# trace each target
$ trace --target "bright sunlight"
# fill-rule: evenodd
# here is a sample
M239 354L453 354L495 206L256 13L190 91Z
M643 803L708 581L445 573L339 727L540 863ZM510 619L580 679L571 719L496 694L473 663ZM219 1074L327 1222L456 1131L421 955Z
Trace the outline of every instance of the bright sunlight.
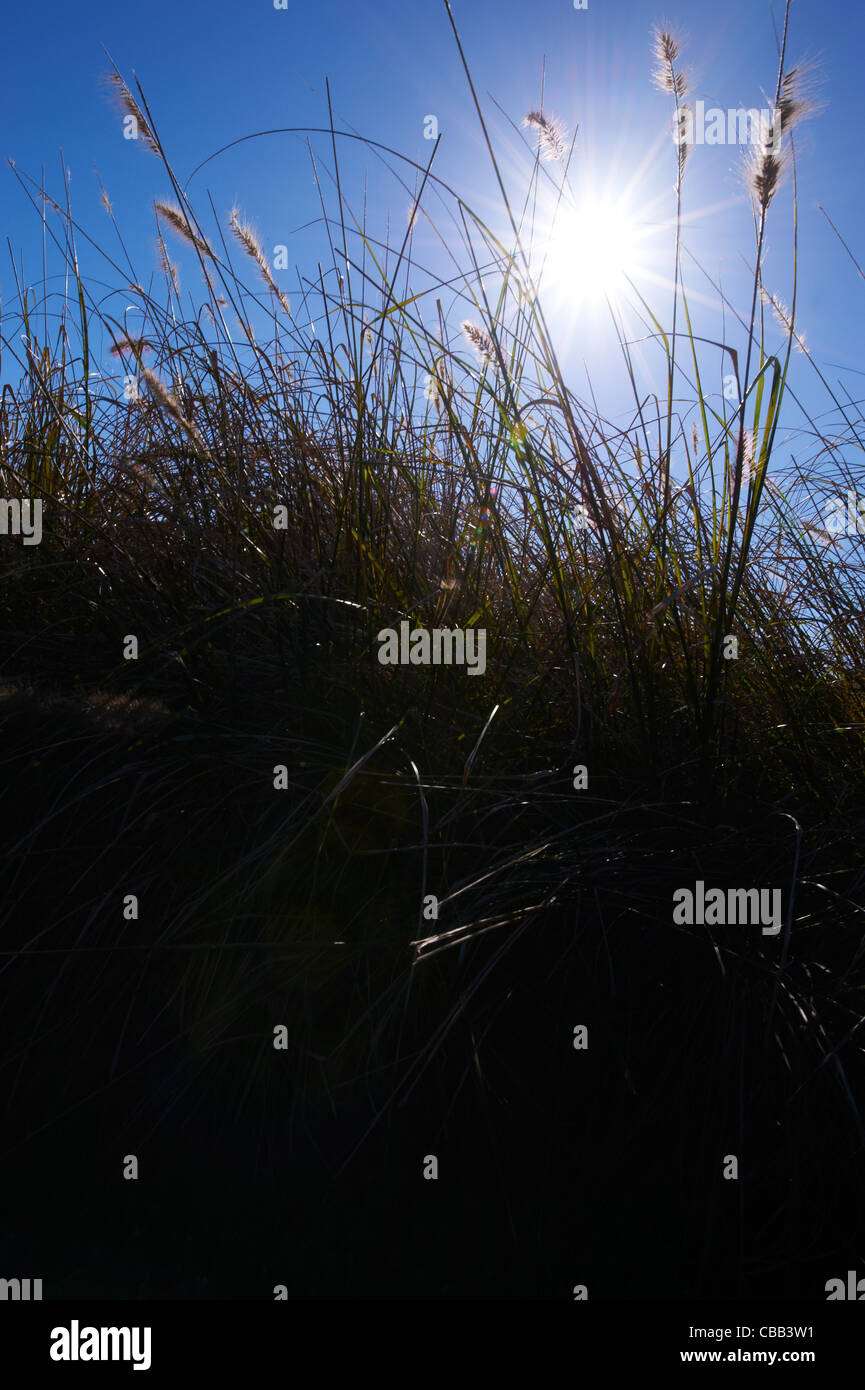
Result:
M641 231L625 206L618 200L585 196L572 208L559 209L548 245L541 252L544 259L541 281L546 288L567 296L570 303L601 302L616 299L627 289L626 278L632 278L641 271L640 254Z

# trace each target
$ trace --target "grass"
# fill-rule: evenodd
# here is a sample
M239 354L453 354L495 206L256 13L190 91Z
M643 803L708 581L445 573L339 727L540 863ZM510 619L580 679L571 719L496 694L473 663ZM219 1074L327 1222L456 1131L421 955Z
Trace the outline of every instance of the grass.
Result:
M763 245L780 176L795 178L793 130L809 112L802 72L786 64L786 22L775 99L784 119L782 148L758 147L748 175L754 210L753 291L727 343L705 343L692 331L690 277L708 283L682 249L688 151L669 151L677 181L671 304L651 310L634 289L634 314L658 348L659 395L640 396L630 339L616 319L634 400L631 426L614 425L567 386L543 310L536 208L545 191L568 205L568 139L540 110L527 117L528 182L518 202L508 191L461 46L467 79L502 195L502 226L493 230L427 168L417 168L408 228L385 245L341 194L339 133L332 128L321 224L332 262L288 299L241 211L208 231L173 171L145 96L112 72L111 90L164 170L169 197L156 206L161 281L146 290L121 250L105 264L144 312L134 341L78 271L79 228L70 207L15 170L68 274L59 309L24 283L2 322L3 387L0 445L3 496L45 500L42 544L3 543L3 766L12 835L2 869L8 892L0 961L9 991L5 1163L48 1173L54 1145L67 1144L83 1223L104 1220L80 1134L96 1132L96 1162L113 1174L122 1151L151 1153L165 1187L138 1230L191 1220L198 1254L120 1278L135 1296L237 1296L258 1278L249 1246L272 1238L241 1198L221 1243L179 1203L177 1174L198 1182L184 1144L217 1135L213 1202L244 1172L276 1203L284 1152L315 1216L291 1205L295 1250L344 1240L349 1211L379 1212L336 1260L290 1270L289 1283L328 1297L359 1284L401 1296L567 1296L575 1262L601 1296L638 1297L639 1281L615 1252L677 1234L656 1267L658 1296L813 1295L846 1267L863 1133L857 1093L862 989L863 590L861 565L802 520L808 496L858 490L859 417L819 373L789 312L762 283ZM462 1273L442 1249L425 1275L367 1252L383 1230L401 1254L455 1217L414 1212L421 1155L443 1149L463 1176L478 1243ZM783 888L783 934L671 925L672 891L694 883ZM413 625L486 628L487 674L378 665L375 634L405 618ZM778 443L795 348L828 392L833 428L810 421L810 458L791 461ZM460 236L438 229L455 271L438 284L413 258L413 230L434 191ZM675 38L656 35L657 81L678 108L687 95ZM103 339L127 377L124 400L93 388ZM65 1265L60 1285L92 1294L103 1276L87 1258ZM171 238L203 279L200 298L183 301ZM608 1197L594 1226L577 1220L582 1190ZM742 1154L742 1183L716 1182L727 1152ZM569 1042L580 1021L590 1029L589 1070ZM837 1187L815 1199L829 1143ZM26 1249L49 1252L53 1208ZM768 321L785 323L784 352L766 350ZM271 1046L275 1026L289 1029L285 1058ZM713 388L732 371L734 403ZM588 768L588 789L574 790L575 765Z

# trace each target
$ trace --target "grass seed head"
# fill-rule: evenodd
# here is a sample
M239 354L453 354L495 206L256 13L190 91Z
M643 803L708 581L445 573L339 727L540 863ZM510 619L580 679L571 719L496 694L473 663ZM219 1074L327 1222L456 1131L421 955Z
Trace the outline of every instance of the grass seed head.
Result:
M524 127L532 128L537 132L538 146L538 154L546 162L562 161L566 153L566 131L562 124L553 118L546 117L541 111L530 111L523 120Z
M242 247L256 263L268 288L279 301L286 314L290 316L290 304L285 294L279 288L274 280L259 239L255 231L249 223L241 221L238 208L231 209L229 220L231 228ZM340 284L342 287L342 279L340 275Z
M150 150L161 157L163 152L140 107L119 72L114 70L105 75L103 80L109 91L112 101L128 116L132 117L136 123L137 135Z
M213 254L207 243L193 232L188 220L182 211L175 205L163 200L156 200L153 205L158 215L164 219L181 238L197 249L202 256L213 258Z
M464 320L461 324L461 328L470 345L474 348L480 358L483 365L495 367L497 354L492 338L485 330L468 320Z
M653 81L658 89L679 99L684 97L688 89L687 74L675 67L680 54L680 41L667 27L655 26L653 33L652 54L654 65L652 73Z

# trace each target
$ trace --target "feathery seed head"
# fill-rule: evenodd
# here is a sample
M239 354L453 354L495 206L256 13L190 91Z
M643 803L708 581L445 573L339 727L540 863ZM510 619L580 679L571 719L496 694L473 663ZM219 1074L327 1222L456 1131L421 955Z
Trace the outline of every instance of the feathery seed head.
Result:
M770 293L762 286L761 293L762 301L771 308L774 316L779 325L786 334L791 335L798 350L806 356L810 356L804 334L799 333L794 326L791 313L779 296Z
M158 141L133 95L118 71L115 69L104 76L103 80L115 105L134 119L137 135L152 152L161 156L162 151Z
M760 208L766 210L779 186L783 170L782 158L772 153L768 147L757 145L752 152L747 168L747 181L749 190Z
M157 374L149 368L142 366L141 370L142 376L151 394L160 406L175 419L203 452L207 452L204 442L196 426L183 412L175 396L166 387ZM178 382L178 388L190 402L183 382Z
M688 88L687 73L677 70L675 65L680 55L680 44L677 38L666 28L655 26L653 33L652 53L654 64L652 75L653 80L658 89L679 99L684 97Z
M541 111L530 111L523 120L523 126L536 129L538 140L538 154L545 162L560 161L564 159L566 152L566 130L559 121L545 116Z
M764 303L771 308L776 319L780 326L786 331L790 331L790 313L785 304L778 295L771 294L765 288L761 286L761 297Z
M141 354L145 351L153 351L144 338L135 339L125 338L119 340L110 347L110 354L114 356L121 356L125 353L130 353L140 358Z
M158 488L158 483L152 472L137 460L129 459L122 459L117 462L116 467L117 480L139 485L144 490L150 490Z
M275 296L288 316L291 316L290 303L284 292L280 290L273 278L272 274L259 239L253 227L248 223L241 221L238 208L233 207L229 217L229 223L240 244L251 258L255 261L268 288ZM342 279L340 275L340 287L342 287Z
M470 344L477 352L484 366L495 366L497 356L495 346L491 337L485 330L465 319L461 324L461 329Z
M811 60L807 60L788 70L783 76L778 101L778 109L782 132L786 133L802 121L820 113L825 103L816 98L816 90L819 81L817 64Z
M179 293L180 286L179 279L179 273L176 266L170 259L164 239L160 232L157 236L157 250L162 270L166 277L170 279L173 285L175 292Z
M688 157L690 148L690 144L688 138L677 140L677 193L681 187L686 164ZM689 108L685 107L681 109L687 113Z
M740 491L747 491L753 471L754 457L754 435L752 430L746 427L741 438L741 445L742 457ZM735 468L731 466L729 483L731 497L735 490Z
M753 468L755 443L753 430L747 427L743 431L743 466L749 476Z
M758 137L751 150L746 169L746 179L749 190L762 210L766 210L780 184L786 162L787 148L782 136L789 135L797 124L820 111L823 105L814 98L816 66L808 61L791 69L782 77L776 106L773 113L761 115Z
M193 232L185 214L175 205L163 200L155 200L154 205L157 214L165 220L179 236L197 249L201 255L213 258L213 254L207 243Z
M240 243L249 255L264 269L265 273L269 273L264 253L256 233L250 224L241 221L238 208L233 207L228 220L232 230Z
M677 107L673 113L673 138L677 146L686 146L693 143L694 129L694 113L690 104L684 103Z
M180 411L177 402L157 374L147 367L142 367L142 374L143 378L155 400L176 418L180 418Z
M425 391L425 397L428 403L433 405L437 416L450 401L453 393L453 380L447 369L437 364L434 372L427 376Z
M677 40L671 32L656 25L654 32L654 50L656 61L672 65L679 56L679 45Z

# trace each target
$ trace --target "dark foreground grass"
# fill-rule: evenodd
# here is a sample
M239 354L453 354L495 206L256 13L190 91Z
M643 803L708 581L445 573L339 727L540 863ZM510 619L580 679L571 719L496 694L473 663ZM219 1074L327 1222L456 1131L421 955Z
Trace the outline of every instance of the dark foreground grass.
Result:
M165 287L137 292L145 327L133 343L76 271L76 224L68 207L44 227L70 266L71 295L57 306L21 285L18 320L3 320L4 370L25 344L20 383L3 391L0 456L5 497L45 500L42 543L3 540L3 916L4 1190L28 1193L5 1256L10 1267L40 1270L54 1296L269 1298L280 1283L295 1297L568 1297L582 1283L593 1298L823 1297L824 1282L861 1263L861 1086L863 742L861 570L799 517L829 450L832 493L856 487L857 415L832 396L833 430L813 428L811 464L778 458L794 326L781 359L764 351L763 235L780 172L793 167L792 130L805 109L784 48L778 78L783 154L758 149L750 176L757 235L753 299L722 351L691 334L679 222L688 161L680 156L671 332L638 303L644 326L657 332L666 397L635 399L632 429L615 428L566 387L535 290L531 209L546 180L566 199L565 144L542 124L522 215L506 200L498 235L452 197L464 276L445 293L413 262L411 227L399 247L380 245L342 199L322 223L334 264L290 303L239 213L218 240L202 228L171 169L143 95L112 79L177 200L157 210ZM376 634L408 618L413 626L485 628L488 671L379 665ZM701 879L709 886L780 888L784 927L674 925L673 891ZM207 293L192 309L181 298L161 231L179 232ZM127 399L98 396L89 376L101 334L124 366ZM658 36L659 84L683 101L674 40ZM736 407L705 384L732 360L739 380ZM256 296L232 262L229 235L265 286ZM420 169L412 198L449 191ZM142 1165L138 1183L122 1180L126 1154ZM738 1156L739 1180L722 1179L726 1155ZM425 1156L438 1156L439 1180L423 1180ZM125 296L129 269L112 263Z

